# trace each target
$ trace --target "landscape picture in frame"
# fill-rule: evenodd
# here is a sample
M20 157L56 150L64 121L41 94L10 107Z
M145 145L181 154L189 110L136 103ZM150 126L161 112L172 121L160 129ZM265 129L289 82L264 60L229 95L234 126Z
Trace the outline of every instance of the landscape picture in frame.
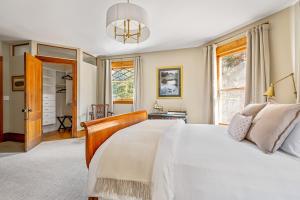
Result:
M21 76L12 76L12 91L24 91L25 82L24 81L24 77L23 75Z
M164 67L158 68L157 73L157 90L158 98L181 98L182 96L182 66L175 66L173 67Z

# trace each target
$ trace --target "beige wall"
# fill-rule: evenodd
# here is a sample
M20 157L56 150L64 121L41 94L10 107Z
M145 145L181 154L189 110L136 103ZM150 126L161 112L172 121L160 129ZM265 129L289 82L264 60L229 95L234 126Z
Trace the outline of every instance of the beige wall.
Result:
M198 123L205 122L203 117L204 117L201 113L203 109L203 105L201 102L202 98L201 87L204 73L202 65L202 52L201 48L193 48L187 49L159 52L142 54L143 76L143 92L143 107L150 111L151 111L154 104L157 99L157 82L156 78L157 74L157 68L164 66L174 66L183 65L183 99L159 99L158 102L159 104L164 106L165 109L186 110L188 113L188 121L194 123Z
M15 133L23 133L24 135L24 112L23 114L22 110L24 107L24 91L11 91L10 96L10 132ZM24 56L13 56L15 57L11 57L10 72L10 76L15 76L24 75Z
M292 23L293 19L292 12L292 8L288 8L268 18L271 25L270 37L271 75L271 81L274 82L279 79L288 74L293 72L294 67L293 46L294 48L293 33L293 27ZM287 103L295 103L296 99L293 91L293 87L291 79L280 82L275 86L276 98L278 102Z
M9 56L10 56L9 51L9 47L7 44L3 44L2 46L3 58L3 95L7 97L10 97L11 89L10 75L10 71ZM3 103L4 108L2 109L4 110L3 115L4 115L3 119L4 133L11 131L10 130L10 101L8 100L4 100Z
M141 54L144 72L143 77L144 83L143 107L149 111L151 111L156 98L156 69L160 66L165 66L184 65L183 99L175 100L169 99L159 100L159 104L163 105L167 109L186 109L188 113L188 121L191 123L207 123L206 115L203 111L203 106L202 98L204 94L202 89L203 85L201 81L203 80L204 74L202 47L197 48L183 49L179 50L148 53ZM270 31L271 81L273 82L290 73L293 72L295 60L293 53L295 50L295 42L292 35L295 33L294 21L295 17L294 12L294 7L290 7L272 15L217 39L208 43L217 43L225 39L245 31L254 25L269 21L271 29ZM292 84L291 80L285 80L276 86L276 97L278 102L283 103L295 103L295 96L293 92ZM123 105L122 111L126 110ZM130 110L129 105L127 110Z
M24 108L24 92L20 91L16 92L13 92L11 86L11 77L13 76L24 75L24 57L20 56L10 57L10 49L8 44L3 43L2 48L4 63L3 67L4 73L3 90L4 88L4 96L9 97L9 100L4 100L4 133L10 132L15 133L24 133L24 115L21 110Z
M290 7L285 9L263 19L242 28L238 30L232 32L215 40L210 42L210 43L218 43L218 42L235 35L238 33L244 32L255 25L260 24L266 22L270 22L270 41L271 73L271 83L294 71L295 59L294 55L295 47L295 42L294 38L295 30L294 23L295 19L294 10L294 6ZM275 86L276 94L276 98L277 102L282 103L295 103L296 98L293 92L293 87L291 79L282 82ZM295 38L299 38L299 34L298 37Z

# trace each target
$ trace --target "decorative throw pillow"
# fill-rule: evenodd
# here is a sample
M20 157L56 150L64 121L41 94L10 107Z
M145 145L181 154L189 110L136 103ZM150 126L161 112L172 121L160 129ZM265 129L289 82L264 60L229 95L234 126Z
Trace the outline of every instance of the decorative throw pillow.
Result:
M282 145L281 148L285 152L298 157L300 158L300 123L298 122L297 124L286 139ZM299 116L298 117L299 119Z
M252 120L252 116L244 116L238 113L232 119L230 123L228 128L228 132L235 140L240 141L244 139L247 134L248 131L251 125Z
M251 128L246 137L246 138L254 143L263 151L267 153L272 153L276 151L282 144L292 130L295 126L297 121L297 116L300 110L300 104L267 104L256 116L253 120Z
M254 118L260 110L261 111L267 104L268 103L264 103L262 104L248 104L241 113L242 115L247 116L252 116Z

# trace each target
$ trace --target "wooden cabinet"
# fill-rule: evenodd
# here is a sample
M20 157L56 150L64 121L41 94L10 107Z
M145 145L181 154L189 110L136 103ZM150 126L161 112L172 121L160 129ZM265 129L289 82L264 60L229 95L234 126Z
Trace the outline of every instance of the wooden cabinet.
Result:
M43 71L43 126L51 125L56 124L56 71L50 69L44 68Z

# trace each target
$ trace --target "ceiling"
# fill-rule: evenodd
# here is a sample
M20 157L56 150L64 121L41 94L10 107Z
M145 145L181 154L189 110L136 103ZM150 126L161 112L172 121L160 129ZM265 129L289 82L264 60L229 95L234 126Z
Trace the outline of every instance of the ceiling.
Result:
M132 0L131 2L135 3L145 8L149 15L151 36L146 42L139 44L125 44L119 43L107 36L105 25L106 11L112 5L119 2L127 2L124 0L53 0L1 0L0 13L0 40L33 40L76 47L81 48L92 54L105 56L175 49L193 47L198 46L219 36L241 26L269 15L292 4L296 0L184 0Z

